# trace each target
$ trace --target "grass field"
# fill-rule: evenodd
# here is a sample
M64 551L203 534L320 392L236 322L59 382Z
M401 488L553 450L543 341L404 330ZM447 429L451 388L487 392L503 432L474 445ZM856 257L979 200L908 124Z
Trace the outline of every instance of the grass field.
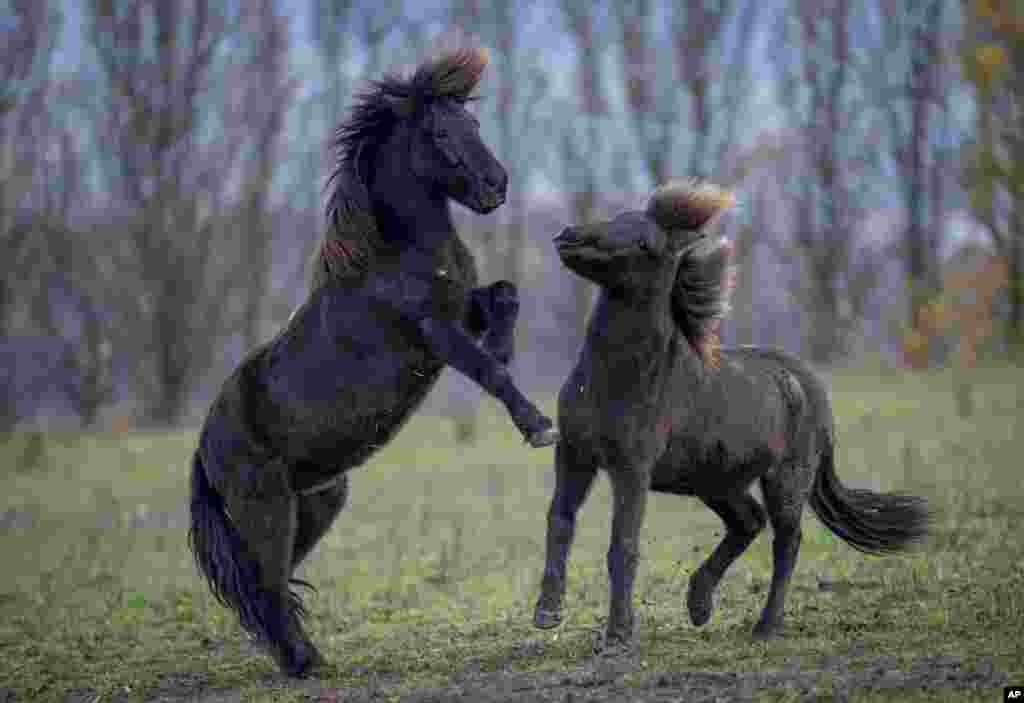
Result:
M196 574L186 547L186 479L195 433L12 436L0 449L0 701L233 700L344 700L325 693L339 689L383 700L496 672L571 672L590 659L593 633L605 619L609 492L603 477L583 510L570 568L566 622L560 630L539 633L529 625L542 567L546 509L552 485L552 451L525 448L507 419L490 406L483 410L482 436L474 446L455 446L449 422L420 415L370 465L352 474L351 502L300 574L320 589L310 605L309 629L330 662L315 682L289 682L278 677L270 660L256 652ZM918 554L883 559L864 556L836 540L807 511L802 549L787 608L787 636L760 644L749 637L770 577L770 533L765 533L724 578L715 615L704 629L689 625L685 605L687 577L714 546L721 530L717 517L694 500L655 495L649 505L638 586L639 646L635 669L619 676L619 686L648 672L810 672L810 694L785 686L763 693L765 700L915 700L998 700L994 680L1024 681L1024 374L1020 367L976 371L976 414L957 418L948 373L846 372L830 379L839 432L838 473L847 485L913 491L929 497L941 512L933 540ZM905 672L940 661L969 674L932 694L900 686L900 679L836 691L835 681L873 668Z

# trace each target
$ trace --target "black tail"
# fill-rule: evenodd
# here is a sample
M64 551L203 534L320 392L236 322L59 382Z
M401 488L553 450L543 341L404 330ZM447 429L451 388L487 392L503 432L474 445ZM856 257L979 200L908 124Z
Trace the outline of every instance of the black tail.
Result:
M897 493L877 493L867 490L846 488L840 482L835 472L832 447L828 447L817 471L809 504L820 520L835 534L857 550L873 554L886 554L904 550L927 537L932 516L923 498Z
M281 641L285 634L286 625L279 617L280 610L269 600L273 595L263 592L258 586L260 582L259 565L248 555L239 533L226 514L223 497L210 484L198 452L194 453L191 478L191 524L189 532L189 543L197 565L218 601L237 612L243 628L259 638L273 642ZM301 611L301 603L292 607Z

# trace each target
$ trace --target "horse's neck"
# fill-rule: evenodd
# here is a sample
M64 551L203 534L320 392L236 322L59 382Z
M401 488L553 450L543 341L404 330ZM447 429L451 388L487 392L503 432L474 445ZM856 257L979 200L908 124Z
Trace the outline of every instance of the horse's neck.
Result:
M634 369L643 368L652 373L656 366L668 370L682 363L688 371L698 372L699 364L695 354L675 324L669 308L669 301L656 297L645 299L631 298L610 292L602 288L588 327L585 346L590 363L600 365L611 376Z
M449 256L448 251L456 233L447 201L421 196L399 201L391 201L377 207L375 212L381 233L381 254L386 258L394 259L403 270L434 269L445 266Z

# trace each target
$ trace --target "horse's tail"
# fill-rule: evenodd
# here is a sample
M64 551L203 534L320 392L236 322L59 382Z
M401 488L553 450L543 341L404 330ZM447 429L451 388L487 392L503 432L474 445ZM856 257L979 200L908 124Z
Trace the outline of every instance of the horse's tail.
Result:
M257 589L260 582L258 565L248 554L240 535L228 516L223 498L209 482L199 451L195 451L193 459L191 477L191 522L188 539L197 567L208 583L212 592L219 602L237 612L242 626L257 637L272 640L277 639L279 626L269 621L266 605L266 596Z
M839 481L834 468L833 448L829 442L826 447L816 474L809 504L819 519L835 534L857 550L873 554L885 554L904 550L926 537L933 516L923 498L900 493L878 493L868 490L847 488Z

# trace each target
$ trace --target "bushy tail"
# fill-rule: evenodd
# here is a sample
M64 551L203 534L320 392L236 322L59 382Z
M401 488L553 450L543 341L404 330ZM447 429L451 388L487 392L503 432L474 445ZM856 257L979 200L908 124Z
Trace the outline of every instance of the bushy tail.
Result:
M924 539L928 533L932 517L925 500L919 497L897 493L876 493L868 490L847 488L840 483L835 471L832 447L828 447L816 475L809 504L820 520L835 534L857 550L872 554L886 554L901 551Z
M242 626L254 635L274 642L280 638L282 623L274 623L266 594L259 589L259 566L248 555L239 533L228 517L223 498L210 484L198 452L194 453L191 477L191 523L189 533L189 544L198 568L205 578L218 601L237 612Z

